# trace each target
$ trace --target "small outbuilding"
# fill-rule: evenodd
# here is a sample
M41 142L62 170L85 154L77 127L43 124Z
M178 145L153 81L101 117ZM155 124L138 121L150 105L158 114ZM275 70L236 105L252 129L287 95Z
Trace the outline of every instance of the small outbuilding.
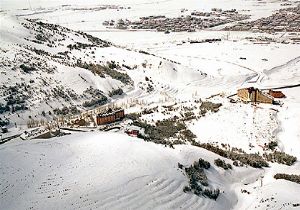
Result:
M269 91L269 95L270 95L275 98L285 98L286 96L280 91L275 91L271 89Z
M127 130L126 132L129 136L136 137L139 135L139 130Z

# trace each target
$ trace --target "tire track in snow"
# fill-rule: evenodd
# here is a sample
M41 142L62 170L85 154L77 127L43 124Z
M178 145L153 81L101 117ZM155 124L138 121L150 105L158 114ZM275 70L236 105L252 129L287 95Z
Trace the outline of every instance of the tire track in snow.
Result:
M268 70L264 70L263 72L265 75L269 75L279 71L280 70L284 68L288 67L292 65L294 65L299 62L300 62L300 56L299 56L295 58L290 60L287 62L283 64L272 68Z
M110 195L105 199L101 201L102 206L104 207L109 205L113 205L112 203L116 201L116 197L120 196L119 197L118 202L121 200L125 200L130 198L137 194L140 195L141 195L140 191L141 189L136 190L134 187L133 189L129 191L125 192L123 191L119 193L116 196L114 193L117 189L124 188L124 186L119 186L115 188L111 190L110 190L106 192L113 195ZM164 183L166 182L166 179L162 179L157 181L159 182L155 185L164 187ZM129 189L131 189L132 188L128 188ZM101 193L103 193L102 191Z
M109 209L121 209L128 208L132 202L136 202L141 201L145 203L149 202L153 196L157 197L158 192L160 192L172 185L176 181L172 180L163 179L163 180L153 186L150 187L150 185L147 186L134 191L134 193L128 194L125 190L120 196L120 198L115 198L119 196L112 196L113 202L107 203L102 206ZM148 196L152 195L151 197Z
M134 200L132 200L129 204L129 206L133 206L133 208L139 208L142 206L146 206L148 205L151 210L154 206L152 201L154 200L155 202L155 206L157 206L161 207L161 199L170 194L174 193L174 188L176 192L176 189L177 191L179 187L181 182L176 180L171 180L170 184L166 185L165 186L164 188L160 189L154 188L155 190L150 193L149 197L146 198L148 199L141 200L143 199L139 199L137 200L142 202L138 202Z

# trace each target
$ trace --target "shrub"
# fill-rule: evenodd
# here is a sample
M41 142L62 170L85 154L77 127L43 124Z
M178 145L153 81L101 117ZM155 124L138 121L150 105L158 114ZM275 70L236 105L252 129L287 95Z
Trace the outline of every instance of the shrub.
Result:
M115 69L119 67L115 62L116 61L110 61L112 62L107 62L107 64L108 68L113 69Z
M221 103L215 103L207 101L203 102L202 102L200 106L201 114L205 114L207 111L216 112L217 112L222 105Z
M127 118L132 120L135 121L139 119L140 116L141 118L141 115L136 113L129 113L131 114L126 114L126 116Z
M127 69L131 70L132 68L130 66L123 64L121 65Z
M183 139L185 139L189 141L193 141L196 137L196 135L189 130L185 128L186 129L184 129L179 133L181 134Z
M111 97L117 95L122 95L124 93L122 89L120 88L116 89L114 89L110 92L109 93L110 98Z
M207 189L205 189L203 193L205 196L211 199L212 199L216 200L218 197L220 193L220 190L218 189L211 190Z
M277 179L284 179L289 181L294 182L298 184L300 184L300 175L288 174L280 173L276 173L278 174L274 175L274 178Z
M142 111L143 116L144 115L151 114L155 112L155 110L156 112L158 107L153 107L155 108L148 108L150 109L146 108Z
M145 62L141 64L143 68L146 68L147 67L147 63Z
M178 163L178 168L183 169L184 167L182 164Z
M28 107L27 107L23 104L19 105L12 106L12 113L22 110L28 110Z
M222 168L226 170L231 169L232 169L232 168L231 164L227 163L225 163L225 161L218 158L219 159L215 159L215 162L214 160L215 165Z
M139 50L139 53L146 54L147 55L151 55L147 52L142 50Z
M183 116L183 120L188 121L196 118L195 114L193 113L195 112L189 111L188 111L184 113Z
M4 105L0 103L0 114L1 114L5 112L10 111L10 107L7 105L4 106Z
M193 165L187 168L185 168L185 171L188 176L189 177L191 182L193 183L197 183L198 184L197 182L201 183L201 185L206 186L208 186L208 180L206 175L203 169L201 168L197 168L193 166L195 165ZM195 189L195 187L193 186L190 187L193 189Z
M132 85L133 83L132 79L131 79L127 73L123 73L116 70L114 69L118 67L115 63L108 62L108 66L104 66L97 64L89 63L91 64L83 63L79 60L78 60L76 64L78 67L83 68L89 70L95 74L99 75L101 77L105 78L105 75L109 75L112 78L120 81L125 84L129 84Z
M166 141L172 138L176 138L179 136L184 139L188 140L193 137L191 132L187 131L187 129L184 123L175 121L176 120L171 119L167 119L162 121L158 121L155 125L156 126L152 125L139 121L135 121L134 120L133 125L143 128L144 128L146 136L142 136L144 140L152 141L156 143L168 145L172 143Z
M255 168L269 167L269 165L261 156L257 154L253 154L239 153L236 151L234 151L224 150L220 148L207 143L208 144L201 144L194 141L193 140L192 145L206 149L219 155L226 158L233 160L233 161L236 160L243 164L248 165Z
M198 164L200 168L209 169L210 167L210 163L209 162L204 160L205 159L200 158L198 162Z
M293 156L287 154L283 152L281 152L275 151L275 152L267 154L268 153L264 153L264 155L263 155L268 161L275 162L283 164L290 166L294 164L297 160L297 158Z
M79 112L79 111L76 106L72 106L70 107L66 107L60 108L62 109L57 108L53 110L54 114L59 115L63 115L74 114L78 114ZM51 113L49 110L49 115L51 115Z
M185 168L183 165L179 163L178 162L178 166L181 170L182 169L184 168L186 174L189 180L189 186L185 186L182 191L186 193L188 192L192 192L196 195L199 196L203 196L216 200L220 193L219 189L209 189L208 187L209 185L207 177L204 171L204 169L208 169L210 167L210 163L200 158L198 162L196 161L190 166Z
M147 92L150 93L153 91L154 91L154 89L153 85L149 84L148 84L147 88Z
M25 73L29 73L33 71L36 71L36 68L28 66L24 65L26 64L21 64L20 67Z
M0 118L0 126L5 126L9 125L9 120L7 119L4 120Z
M186 185L183 189L183 193L184 191L186 193L191 191L191 188L187 186Z
M93 99L89 101L85 101L82 105L85 107L92 107L97 105L98 106L105 105L103 104L107 103L107 99L108 100L106 96L103 96L95 99Z
M268 145L268 148L272 150L274 150L278 145L279 144L275 141L271 141Z
M237 167L239 166L239 165L238 161L234 160L236 161L233 161L233 165Z
M104 73L105 73L114 79L118 80L125 84L132 84L133 82L131 78L129 77L127 73L122 73L116 70L115 70L105 67L104 69Z

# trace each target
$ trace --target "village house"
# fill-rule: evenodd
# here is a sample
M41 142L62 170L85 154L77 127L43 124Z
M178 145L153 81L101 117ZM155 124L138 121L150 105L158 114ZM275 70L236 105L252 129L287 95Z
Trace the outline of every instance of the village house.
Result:
M238 90L237 93L238 97L243 101L246 102L263 103L274 104L274 97L266 93L264 93L260 90L256 88L252 87L248 87L250 88L243 88Z

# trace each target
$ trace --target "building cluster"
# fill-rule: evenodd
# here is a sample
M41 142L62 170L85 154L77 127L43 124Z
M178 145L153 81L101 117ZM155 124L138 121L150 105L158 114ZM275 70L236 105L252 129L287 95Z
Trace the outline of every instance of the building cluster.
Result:
M181 31L190 32L194 32L194 31L217 26L236 21L244 20L249 17L246 15L240 14L235 10L228 10L224 11L221 9L212 9L212 12L201 12L195 11L190 13L190 15L183 16L173 18L169 18L161 15L155 16L141 17L140 20L136 21L125 20L121 19L117 21L112 20L103 22L103 25L113 27L118 29L149 30L154 30L167 33L172 32L183 32Z
M274 104L276 103L274 99L277 98L285 98L285 95L280 91L275 91L271 89L267 91L263 91L253 87L247 87L249 88L244 88L240 89L237 91L237 95L239 98L241 100L245 102L262 103Z
M91 112L84 115L80 115L80 117L78 118L71 119L68 124L68 126L74 127L82 127L91 126L91 125L95 127L96 126L106 125L115 123L124 119L125 118L125 114L124 109L116 108L118 109L114 109L108 108L110 109L103 110L99 113Z
M265 32L269 33L282 32L300 32L300 5L296 7L281 9L274 14L268 17L249 22L241 22L236 25L229 27L225 28L226 30L237 31L244 31Z
M283 35L279 37L276 36L270 37L264 35L258 36L251 36L244 38L247 40L255 44L267 44L274 43L291 44L300 44L300 32L288 32Z
M115 5L99 5L101 6L89 7L77 7L73 8L73 6L71 9L76 11L79 10L85 11L86 10L96 11L105 10L119 10L117 11L125 9L131 9L131 7L126 7ZM67 4L65 7L68 6Z

